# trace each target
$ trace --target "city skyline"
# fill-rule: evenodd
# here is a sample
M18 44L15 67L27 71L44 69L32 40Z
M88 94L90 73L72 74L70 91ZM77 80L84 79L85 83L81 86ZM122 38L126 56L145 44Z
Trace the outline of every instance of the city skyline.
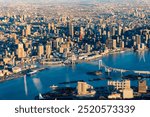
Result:
M143 4L138 0L127 0L123 2L120 0L114 0L110 2L109 0L97 0L93 1L89 0L79 0L73 1L69 0L49 0L45 1L39 0L28 1L17 0L9 1L1 1L0 12L0 91L0 99L6 98L7 99L149 99L150 91L150 67L149 59L150 55L150 10L146 0ZM14 94L10 98L9 94Z

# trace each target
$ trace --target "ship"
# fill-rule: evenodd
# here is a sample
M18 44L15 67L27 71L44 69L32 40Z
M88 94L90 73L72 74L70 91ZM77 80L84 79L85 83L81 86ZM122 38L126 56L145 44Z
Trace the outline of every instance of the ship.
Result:
M34 70L30 72L25 75L30 76L35 74L39 71L38 70Z
M58 86L54 85L53 85L49 87L53 90L54 90L58 88Z
M39 94L39 99L41 100L45 99L44 98L40 92Z

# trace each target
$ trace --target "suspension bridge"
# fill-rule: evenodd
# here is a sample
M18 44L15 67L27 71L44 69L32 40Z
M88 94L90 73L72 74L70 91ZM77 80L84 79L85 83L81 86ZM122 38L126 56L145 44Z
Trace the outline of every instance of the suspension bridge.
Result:
M132 70L124 69L114 68L106 65L101 61L103 60L99 60L99 69L104 68L105 70L105 72L113 72L111 71L116 72L124 73L127 72L131 72L141 75L139 74L143 74L150 75L150 71L144 71Z

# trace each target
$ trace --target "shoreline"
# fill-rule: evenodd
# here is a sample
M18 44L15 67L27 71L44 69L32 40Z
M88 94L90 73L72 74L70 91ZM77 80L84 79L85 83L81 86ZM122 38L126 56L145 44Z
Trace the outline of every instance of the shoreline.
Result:
M92 56L90 59L88 58L89 59L77 60L76 63L80 63L79 64L83 62L87 62L99 60L97 59L113 54L120 54L121 53L135 51L131 48L126 48L123 50L116 50L110 51L106 53L102 53L97 55ZM16 73L18 74L13 74L9 76L6 76L7 79L2 80L2 76L0 82L1 83L2 83L6 81L13 80L20 78L21 78L25 75L27 74L20 73ZM47 68L52 67L56 67L65 66L69 66L67 65L66 65L63 63L59 64L47 65L41 65L41 67L39 68L34 68L34 70L38 70L38 72L39 72L46 69L47 66ZM146 51L149 49L146 49L142 51ZM40 70L41 69L43 70Z
M3 80L0 80L0 83L2 83L6 81L18 79L23 77L28 74L24 73L15 73L17 74L12 74L8 76L5 76L5 79ZM42 67L38 68L34 68L30 70L37 70L39 72L47 69L49 69L45 67ZM23 72L27 71L25 70L23 71L21 72ZM0 78L2 79L2 77Z

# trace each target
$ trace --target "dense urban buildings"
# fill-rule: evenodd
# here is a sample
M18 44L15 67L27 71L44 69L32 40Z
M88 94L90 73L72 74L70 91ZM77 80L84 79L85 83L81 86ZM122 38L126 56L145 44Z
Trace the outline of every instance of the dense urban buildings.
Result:
M14 4L7 3L1 3L0 10L0 77L0 81L4 81L6 80L15 78L21 75L24 75L30 71L36 69L38 64L54 66L52 65L65 65L79 63L83 61L95 60L95 59L107 54L118 52L123 52L128 50L135 51L142 51L146 50L150 48L150 9L146 3L137 4L131 5L124 2L120 3L116 2L112 2L108 3L104 2L91 1L85 4L85 2L76 2L78 1L72 3L68 2L61 2L61 4L53 2L50 4L49 2L40 4L32 3L24 2L26 3L18 2ZM132 99L134 91L130 86L130 80L126 80L124 81L108 81L108 85L114 86L119 92L112 92L107 98L113 99L111 98ZM78 82L78 96L88 95L97 93L94 91L87 91L88 88L94 88L84 82ZM138 92L141 93L146 93L147 89L146 82L140 80Z

